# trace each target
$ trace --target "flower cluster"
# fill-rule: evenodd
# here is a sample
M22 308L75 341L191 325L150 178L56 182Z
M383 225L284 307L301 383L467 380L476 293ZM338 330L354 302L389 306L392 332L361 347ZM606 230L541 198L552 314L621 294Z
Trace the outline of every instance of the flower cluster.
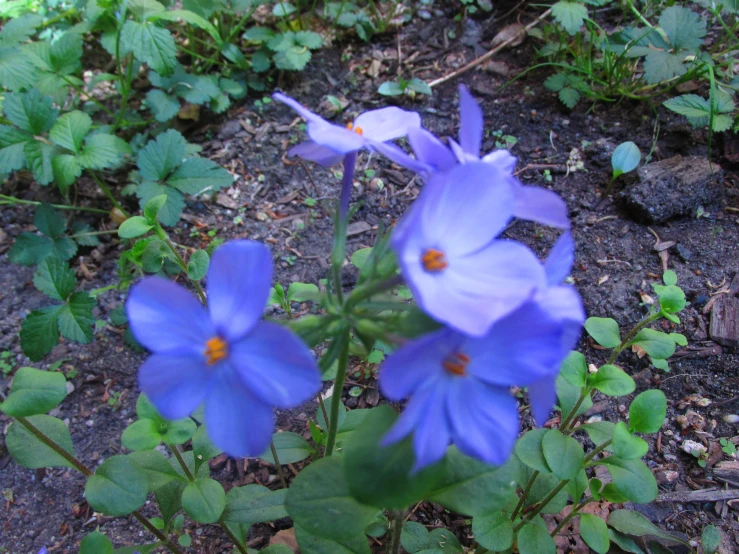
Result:
M391 240L404 277L420 307L443 327L403 345L384 362L380 375L380 387L386 398L399 401L409 397L405 410L383 441L387 445L412 434L417 470L441 459L451 443L465 453L492 464L501 464L509 457L519 431L517 403L510 392L511 387L526 387L535 422L543 424L555 402L554 382L564 357L576 344L585 316L581 301L573 287L562 284L571 269L574 252L566 206L560 197L547 189L522 185L513 174L515 159L504 149L479 157L483 133L483 112L464 86L460 90L461 127L458 142L450 139L447 145L420 125L419 116L392 107L365 113L346 128L331 124L279 93L274 97L290 106L307 120L310 142L295 147L290 153L328 165L343 159L346 170L341 209L350 190L346 190L347 161L353 166L357 150L367 147L420 174L424 181L423 191L396 227ZM566 230L543 263L523 244L499 237L515 216ZM414 157L388 141L407 135Z

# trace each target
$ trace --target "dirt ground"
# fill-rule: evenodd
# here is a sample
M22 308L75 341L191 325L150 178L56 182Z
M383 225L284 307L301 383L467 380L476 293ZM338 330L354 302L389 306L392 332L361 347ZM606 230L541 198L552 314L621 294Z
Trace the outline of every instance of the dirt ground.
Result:
M737 435L737 423L727 423L723 416L739 413L739 355L709 339L710 302L739 270L739 175L722 156L722 141L714 140L712 159L723 170L718 191L686 215L648 226L622 203L620 191L630 180L618 181L610 198L602 195L610 180L610 154L619 143L630 139L655 161L678 155L706 157L707 138L661 107L655 112L644 104L582 105L569 112L542 85L547 72L533 73L501 91L500 86L529 65L534 56L530 41L497 56L495 71L471 71L434 89L433 97L386 99L375 93L379 84L400 74L429 80L450 72L476 57L476 48L486 50L495 34L519 15L456 23L450 9L427 20L416 18L413 23L370 44L338 43L317 53L306 72L282 77L279 86L309 107L329 116L325 95L331 94L350 101L340 120L389 103L420 111L425 126L440 135L457 135L457 83L466 83L483 106L488 133L483 151L495 149L496 130L518 139L512 149L521 181L554 189L567 201L578 252L572 275L590 316L612 317L627 329L646 312L642 294L650 294L664 267L654 243L671 241L665 266L675 271L691 305L681 314L682 324L670 329L685 334L689 344L672 357L670 374L650 367L647 359L627 352L619 362L637 380L637 391L659 387L668 397L668 421L648 453L648 464L659 478L661 493L725 487L712 477L711 465L730 459L718 452L704 469L678 447L685 438L707 444ZM331 242L331 222L321 200L336 197L339 183L329 171L284 158L287 148L305 137L292 112L283 105L250 98L213 124L208 116L185 133L189 141L203 145L203 152L238 176L233 188L215 198L190 199L183 219L173 231L176 242L200 248L211 239L207 231L217 230L216 237L263 240L271 247L276 261L276 278L285 285L293 281L316 282L326 275ZM81 538L98 526L121 547L151 539L135 521L95 515L83 498L84 480L68 469L29 470L18 467L6 452L3 432L0 436L0 488L9 499L1 513L0 552L35 554L45 544L53 554L76 552ZM120 434L133 419L137 394L136 371L145 356L125 346L120 328L100 324L94 342L86 347L63 342L37 368L61 361L63 371L76 370L72 392L54 414L68 422L78 457L90 467L121 451ZM393 224L419 192L420 184L412 175L379 159L361 155L354 200L363 202L354 218L348 252L371 245L378 222ZM3 255L0 259L0 350L10 350L15 367L32 365L21 353L17 334L24 316L47 301L32 285L32 268L14 266ZM727 545L739 544L738 506L725 502L668 502L634 507L665 529L696 539L707 522L722 527ZM88 290L116 283L116 259L123 246L106 236L99 247L83 249L76 267ZM255 482L274 486L274 468L257 460L239 461L220 458L213 463L214 474L227 488ZM6 252L18 234L32 227L32 210L6 207L1 213L0 253ZM412 516L424 524L450 527L468 545L471 534L463 518L423 503ZM556 238L554 230L519 221L506 233L544 254ZM188 523L194 541L188 552L229 552L225 538ZM6 184L4 192L35 200L55 201L50 191L19 178ZM611 399L597 396L588 417L618 419L631 398ZM304 433L316 407L311 405L278 416L279 427ZM290 526L289 521L254 526L250 537L254 548L266 546L272 533ZM122 303L125 295L113 290L101 295L95 318L107 323L110 311ZM346 398L349 407L375 405L379 399L372 379L361 398ZM604 363L604 354L589 340L580 344L590 363ZM84 179L80 192L88 205L107 206ZM588 552L573 540L560 551ZM111 227L107 220L89 219L100 228ZM347 270L345 285L352 286L352 272ZM11 380L5 376L0 385L5 392ZM0 423L5 430L10 420L0 414ZM143 513L155 516L155 507L146 507ZM311 198L319 201L312 208L303 201ZM117 185L125 185L125 175L118 175ZM583 167L566 170L580 159Z

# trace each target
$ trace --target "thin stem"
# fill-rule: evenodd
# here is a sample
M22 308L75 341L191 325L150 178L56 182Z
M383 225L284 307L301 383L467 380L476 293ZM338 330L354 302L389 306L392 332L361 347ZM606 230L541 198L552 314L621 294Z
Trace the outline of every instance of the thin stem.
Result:
M392 528L392 533L390 539L389 547L386 554L399 554L401 544L400 540L403 524L403 511L399 510L393 511Z
M44 204L39 201L26 200L2 194L0 194L0 205L12 205L16 204L27 205L32 205L36 206ZM51 204L51 206L57 209L80 211L85 211L103 214L109 214L108 210L86 207L61 204Z
M270 446L272 454L279 477L283 488L288 488L281 464L280 463L278 455L277 450L274 444L274 441L270 441Z
M106 196L116 208L120 210L127 219L130 216L118 201L113 195L110 189L104 181L97 175L95 171L89 170L92 176L96 183L100 188Z
M110 234L117 234L118 230L117 229L113 230L105 230L85 232L78 233L68 236L71 238L78 238L88 236L96 236Z
M523 506L532 487L536 479L540 473L538 470L535 470L528 481L516 506L511 516L511 521L514 521Z
M343 221L347 216L350 202L357 157L357 151L346 154L343 161L343 169L342 186L340 196L340 209L339 216Z
M570 512L557 526L550 534L551 538L557 535L571 519L577 515L588 503L592 502L592 499L590 498L579 504L573 508Z
M626 346L636 334L654 320L659 319L660 315L659 312L646 317L633 328L613 351L605 365L609 365L613 363Z
M339 410L341 403L341 399L348 363L349 335L349 330L346 328L336 340L341 341L339 344L338 365L337 375L334 383L334 387L332 395L331 408L329 427L326 449L326 456L331 456L334 449L338 427Z
M228 527L226 523L220 521L219 523L223 531L234 544L235 546L241 554L248 554L247 550L243 546L240 542L231 531Z
M190 470L187 465L181 454L177 445L171 445L170 448L178 462L183 470L189 481L194 482L195 478Z
M532 520L536 517L557 494L569 483L569 479L561 481L538 505L536 509L533 512L529 513L526 519L522 519L514 528L514 532L518 532L524 525Z
M349 296L345 305L345 310L347 312L357 304L363 300L368 299L380 293L394 288L402 284L403 280L399 274L383 281L378 281L362 286L357 287Z
M177 250L175 246L169 238L165 234L163 239L175 256L178 264L185 273L187 273L187 265L182 257ZM198 282L194 280L192 280L193 285L197 292L203 304L207 303L205 294L202 288Z
M603 443L592 450L584 459L584 464L586 464L592 460L596 455L604 450L612 443L612 439L609 439Z
M319 393L318 398L319 403L322 414L326 423L326 425L329 425L329 419L328 415L323 398L321 393ZM328 432L329 428L325 430Z
M580 396L575 404L569 413L565 418L560 425L560 431L565 434L569 434L569 427L572 422L577 415L577 413L585 399L590 396L591 388L586 386L581 389Z
M131 513L144 527L162 542L175 554L183 554L181 550L166 536L152 525L150 521L137 510Z

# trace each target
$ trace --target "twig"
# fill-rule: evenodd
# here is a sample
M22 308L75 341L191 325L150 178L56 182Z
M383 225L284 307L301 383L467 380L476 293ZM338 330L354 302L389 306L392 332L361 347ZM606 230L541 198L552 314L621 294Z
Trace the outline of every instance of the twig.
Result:
M739 499L739 489L725 490L717 490L680 491L682 492L665 493L660 495L656 498L656 502L660 503L675 502L683 503L704 502L712 502L726 500Z
M459 69L445 76L431 82L428 86L433 87L455 78L473 68L483 63L491 58L497 53L519 38L521 34L527 32L549 15L550 15L553 9L549 8L533 21L523 28L520 33L499 44L485 54Z

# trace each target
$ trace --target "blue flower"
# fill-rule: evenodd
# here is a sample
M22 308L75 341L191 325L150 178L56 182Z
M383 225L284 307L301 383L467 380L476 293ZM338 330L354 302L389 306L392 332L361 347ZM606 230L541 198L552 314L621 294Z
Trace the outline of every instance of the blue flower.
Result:
M39 551L38 554L48 554L48 551L46 547L42 547Z
M258 456L268 447L274 427L273 408L287 409L300 404L315 395L321 386L320 374L310 350L290 331L276 324L260 321L268 297L272 274L272 261L269 249L260 243L240 239L226 244L215 250L207 278L208 302L207 310L186 289L163 278L147 277L133 287L126 306L131 328L136 339L153 353L139 369L140 386L164 417L175 420L188 416L204 402L206 430L214 443L230 455L242 457Z
M384 445L392 444L411 434L416 459L414 471L440 460L451 443L464 453L487 463L500 465L510 456L520 428L517 402L510 392L512 386L524 387L548 377L558 370L564 357L562 344L565 326L542 305L532 300L509 315L496 321L486 335L476 339L445 327L403 345L383 363L380 372L380 389L387 398L397 401L410 397L405 409L383 440Z
M456 166L450 172L433 174L418 198L396 228L391 239L404 277L421 308L435 319L467 334L479 337L485 335L495 321L509 314L530 298L536 290L547 285L544 268L532 251L522 244L513 241L496 239L513 217L514 192L503 171L495 165L478 161Z

